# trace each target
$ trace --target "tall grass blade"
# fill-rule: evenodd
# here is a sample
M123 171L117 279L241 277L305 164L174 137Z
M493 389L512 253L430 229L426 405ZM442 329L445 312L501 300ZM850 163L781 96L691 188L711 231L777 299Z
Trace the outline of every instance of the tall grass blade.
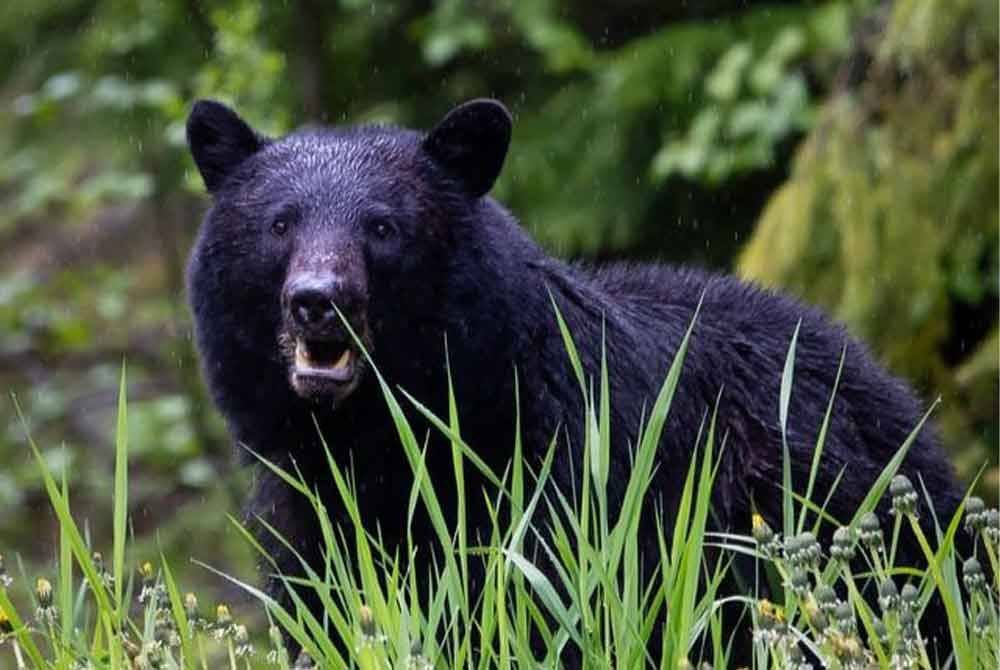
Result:
M504 553L508 560L518 568L541 599L548 611L560 624L562 632L568 634L582 649L584 645L570 613L564 605L558 593L546 576L532 563L521 554L509 549L505 549Z
M37 668L46 668L47 666L39 649L32 638L30 629L26 625L9 599L6 588L0 586L0 613L5 614L11 628L11 633L30 658Z
M72 551L66 530L60 524L59 533L59 597L60 621L61 625L60 636L61 645L64 650L69 648L73 627L74 606L73 601L73 570ZM69 505L69 488L65 468L62 473L62 495Z
M700 312L704 297L702 295L697 306L668 371L646 423L642 429L633 469L626 487L619 518L612 532L611 544L614 556L620 555L620 550L634 525L638 523L642 502L645 497L652 475L653 467L661 436L681 373L689 342ZM617 569L617 558L608 568L613 572Z
M798 337L801 325L800 319L795 328L787 354L781 380L779 396L779 418L782 441L782 488L783 530L785 537L792 537L794 529L794 513L792 493L791 457L789 450L787 435L787 425L790 400L794 376L794 363ZM790 594L786 592L786 606Z
M193 645L194 641L190 624L185 611L183 600L166 558L161 551L160 555L164 584L167 592L172 614L177 624L177 632L180 639L182 656L186 662L182 667L195 667L194 661L195 657Z
M96 569L89 550L73 518L67 501L63 496L39 448L32 438L26 419L16 398L12 396L15 412L21 424L29 446L42 476L44 486L61 528L65 530L73 555L90 585L91 591L97 603L98 615L108 641L111 670L117 670L121 667L123 652L119 636L112 634L112 630L117 630L118 609L113 602L105 587L103 579Z
M587 387L586 378L579 354L571 333L564 319L556 301L554 294L549 289L549 295L567 354L580 387L581 392L585 397L587 393Z
M124 564L127 529L128 495L128 444L126 367L123 360L120 379L115 444L115 473L113 495L113 560L114 594L116 606L116 613L119 623L125 615L123 597L125 574Z
M817 439L813 454L805 496L805 500L811 500L812 495L821 460L835 399L837 395L847 349L846 344L842 349L837 371L824 417ZM805 509L803 509L798 522L797 532L801 533L804 529L807 515Z

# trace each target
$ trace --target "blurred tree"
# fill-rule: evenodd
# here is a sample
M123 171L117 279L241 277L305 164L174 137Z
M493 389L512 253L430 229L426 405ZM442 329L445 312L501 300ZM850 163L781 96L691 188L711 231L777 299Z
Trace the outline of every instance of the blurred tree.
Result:
M843 73L836 94L823 106L818 123L797 153L791 179L772 197L738 264L744 275L774 286L788 287L809 300L828 307L880 353L894 369L918 381L928 396L940 393L944 398L939 419L947 444L961 456L959 465L969 477L989 458L993 465L984 490L995 499L997 485L998 399L998 243L998 3L976 0L900 0L871 19Z

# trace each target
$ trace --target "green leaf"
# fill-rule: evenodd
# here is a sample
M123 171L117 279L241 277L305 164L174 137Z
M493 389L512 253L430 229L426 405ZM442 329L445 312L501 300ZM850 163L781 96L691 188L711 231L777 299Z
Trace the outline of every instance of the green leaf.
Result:
M127 536L128 491L128 444L126 367L123 360L119 387L118 410L115 443L115 474L113 494L113 560L114 592L119 624L125 615L122 589L125 581L124 559Z
M782 482L783 532L786 537L792 537L795 525L792 491L791 460L787 437L787 425L789 406L794 376L794 364L797 341L801 325L801 318L794 330L787 354L782 375L779 396L779 418L782 440ZM791 593L786 588L786 605Z
M821 460L834 403L839 386L847 349L846 343L842 350L837 372L831 392L827 407L814 450L809 474L809 478L804 499L811 500L812 495ZM801 533L804 528L807 514L804 507L798 522L797 532Z

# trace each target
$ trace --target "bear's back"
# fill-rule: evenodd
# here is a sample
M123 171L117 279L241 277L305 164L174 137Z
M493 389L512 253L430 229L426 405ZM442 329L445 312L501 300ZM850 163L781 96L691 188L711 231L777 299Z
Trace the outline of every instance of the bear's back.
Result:
M780 474L779 393L787 355L796 327L798 331L787 432L791 448L797 452L796 466L808 470L814 445L835 385L842 352L843 368L837 388L826 457L833 473L849 465L855 469L856 482L870 483L920 422L925 407L908 385L883 368L865 345L822 311L791 296L728 276L688 267L647 264L618 263L585 270L595 286L606 295L633 332L647 333L648 350L657 350L656 369L664 371L679 345L678 327L686 327L701 303L680 382L683 394L698 396L689 411L701 412L714 404L716 394L722 391L723 420L758 445L747 452L748 466L759 468L762 475ZM915 480L918 474L944 491L951 489L945 509L952 506L955 494L950 465L937 444L936 430L929 424L921 432L903 470Z

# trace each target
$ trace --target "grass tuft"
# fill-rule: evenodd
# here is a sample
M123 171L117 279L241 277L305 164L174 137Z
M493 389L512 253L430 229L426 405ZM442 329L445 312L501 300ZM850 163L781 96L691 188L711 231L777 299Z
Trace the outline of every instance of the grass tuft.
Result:
M258 577L239 578L198 563L259 603L248 612L236 612L224 603L204 607L194 593L183 593L163 555L128 569L128 460L126 380L123 366L116 438L110 567L73 519L67 480L56 481L20 416L61 532L53 576L12 578L0 554L0 666L52 670L312 668L507 670L553 666L574 657L586 668L725 668L734 662L734 620L752 620L754 669L801 670L819 665L832 668L980 668L1000 665L1000 512L971 497L944 527L938 524L929 496L897 471L927 416L901 446L850 520L835 520L825 511L834 491L820 504L812 500L840 370L818 436L805 492L793 492L788 449L785 440L780 531L755 515L749 537L712 528L712 490L725 439L717 436L717 407L707 407L700 432L691 436L692 457L670 516L649 503L657 450L674 396L683 383L683 361L697 312L638 435L623 499L616 506L609 493L612 403L605 347L596 374L589 378L557 308L556 315L582 393L585 425L581 471L570 490L563 490L550 475L560 434L557 430L538 463L525 462L520 432L520 388L514 384L518 418L510 466L494 473L463 439L459 419L460 400L449 383L447 416L437 417L416 398L390 386L371 362L414 477L407 514L427 513L435 533L429 548L410 533L401 547L389 546L363 520L351 473L324 446L337 500L322 500L294 463L287 470L261 459L262 464L309 501L325 541L322 565L311 565L298 555L293 544L259 521L301 563L297 575L274 575L287 591L279 601L254 585ZM450 443L453 468L442 480L425 468L426 449L402 408L406 402ZM944 659L918 632L919 622L934 594L944 600L953 655ZM467 524L466 476L471 470L483 474L490 525L474 536ZM784 434L794 382L796 328L782 377L779 416ZM750 560L756 568L744 595L722 592L735 561ZM906 532L916 538L929 568L900 565L895 548ZM893 505L893 527L884 530L871 512L887 496ZM233 524L273 571L277 566L250 532L234 518ZM437 491L455 490L458 514L445 516ZM974 554L960 557L955 542L961 532L971 536ZM935 519L932 538L916 520L923 513ZM836 528L831 544L820 544L821 530ZM343 511L344 525L334 524L328 509ZM323 605L320 613L306 606L313 598ZM780 605L763 596L768 593L780 595Z

